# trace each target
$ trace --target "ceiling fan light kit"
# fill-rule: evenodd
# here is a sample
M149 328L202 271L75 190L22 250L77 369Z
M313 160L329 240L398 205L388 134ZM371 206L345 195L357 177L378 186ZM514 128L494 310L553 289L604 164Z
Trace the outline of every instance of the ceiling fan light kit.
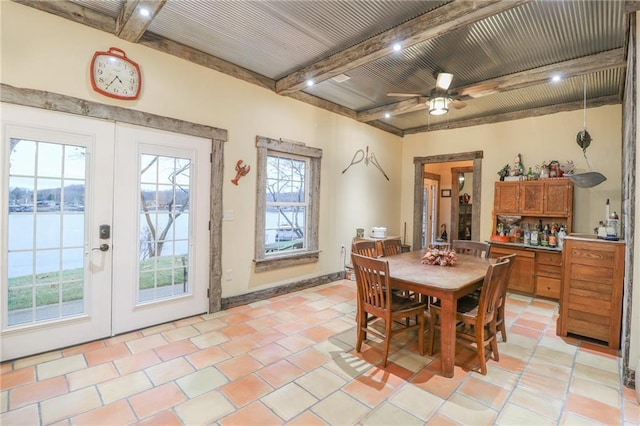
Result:
M435 116L446 114L449 110L448 106L449 102L448 103L448 98L444 97L436 97L429 99L428 103L429 113L431 115L437 115Z
M448 113L450 105L451 106L456 109L464 108L467 105L458 98L458 94L454 91L448 91L454 77L453 73L439 72L434 75L436 79L436 85L431 90L426 103L429 115L440 116ZM423 95L416 93L406 93L392 92L387 94L388 96L411 97L419 97Z

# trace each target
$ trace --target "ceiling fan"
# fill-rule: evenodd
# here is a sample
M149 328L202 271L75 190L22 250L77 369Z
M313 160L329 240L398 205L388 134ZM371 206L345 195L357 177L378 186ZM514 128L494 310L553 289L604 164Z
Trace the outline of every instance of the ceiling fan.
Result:
M465 107L466 103L457 98L456 99L457 93L453 92L449 92L449 88L453 79L453 73L438 72L436 78L436 86L429 92L427 103L430 115L441 115L447 113L450 106L456 109L460 109ZM394 97L419 97L423 95L412 93L401 93L393 92L387 94L387 96Z

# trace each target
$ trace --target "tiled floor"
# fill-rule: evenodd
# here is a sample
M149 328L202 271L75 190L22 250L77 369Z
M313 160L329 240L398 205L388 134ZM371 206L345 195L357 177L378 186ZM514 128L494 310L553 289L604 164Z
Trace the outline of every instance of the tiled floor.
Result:
M121 425L126 424L314 425L323 424L340 425L489 424L512 425L554 424L640 424L640 409L633 390L620 386L620 360L610 351L578 340L558 338L554 333L558 304L510 294L508 301L508 342L499 344L500 362L490 361L486 377L468 369L477 367L474 356L459 350L454 379L439 376L439 357L421 357L416 351L416 334L398 335L386 370L377 366L381 358L379 347L364 345L362 354L354 352L355 289L352 281L338 282L209 315L194 317L108 339L1 364L0 425L75 424Z

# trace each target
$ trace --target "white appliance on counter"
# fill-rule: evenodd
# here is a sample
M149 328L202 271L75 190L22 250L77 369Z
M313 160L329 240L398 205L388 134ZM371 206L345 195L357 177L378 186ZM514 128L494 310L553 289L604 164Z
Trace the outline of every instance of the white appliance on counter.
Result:
M371 237L374 238L386 238L387 236L387 228L385 227L372 227L371 230Z

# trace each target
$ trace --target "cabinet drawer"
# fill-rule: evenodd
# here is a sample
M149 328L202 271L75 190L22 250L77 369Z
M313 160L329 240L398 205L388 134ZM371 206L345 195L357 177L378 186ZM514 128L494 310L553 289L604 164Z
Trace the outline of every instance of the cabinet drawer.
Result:
M560 295L561 280L558 278L551 278L538 276L536 282L536 295L544 297L559 299Z
M540 264L550 265L561 266L562 262L562 256L560 253L556 253L538 252L537 255L537 262Z
M561 266L542 264L538 264L537 269L537 275L542 276L560 279L561 277Z

